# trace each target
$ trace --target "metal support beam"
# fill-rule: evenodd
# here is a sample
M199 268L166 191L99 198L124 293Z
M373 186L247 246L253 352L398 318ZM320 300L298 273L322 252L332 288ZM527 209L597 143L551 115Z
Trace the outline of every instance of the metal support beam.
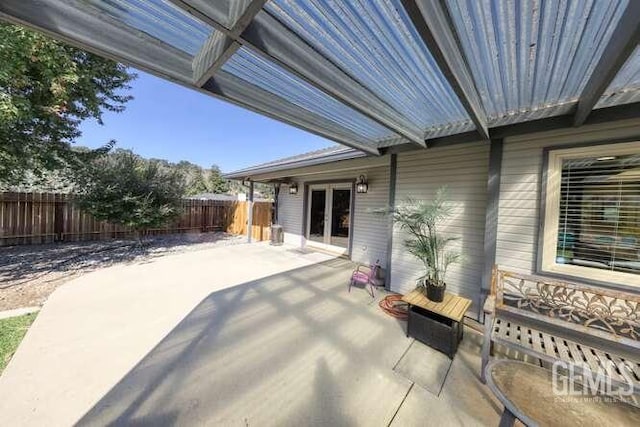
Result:
M424 132L372 92L350 76L311 46L303 39L265 11L259 11L240 35L225 27L213 17L201 10L191 0L169 0L174 4L222 32L240 45L244 46L272 61L311 85L374 121L402 136L418 146L424 147Z
M521 123L491 128L490 132L492 139L501 138L545 131L572 128L574 115L563 115ZM640 119L640 103L632 103L594 110L587 118L583 125L596 124L629 119Z
M254 182L249 180L249 191L247 207L248 211L247 230L247 237L248 243L252 243L252 237L253 217L254 195Z
M140 31L125 25L103 12L81 1L33 0L1 0L0 5L0 19L31 28L82 49L110 59L130 65L168 80L183 84L191 83L191 56Z
M481 99L470 72L444 2L439 0L400 0L420 36L431 53L434 59L476 127L482 139L489 140L489 135L486 115L482 106Z
M565 129L573 129L573 114L551 117L519 123L489 128L489 132L492 140L541 132ZM591 125L624 120L640 119L640 103L631 103L594 110L588 117L583 125ZM428 147L434 148L480 141L481 137L474 131L426 140ZM415 150L415 146L405 143L383 148L382 154L407 152Z
M220 71L203 86L204 90L223 98L231 100L237 104L256 112L316 134L361 151L371 155L380 156L380 150L368 144L366 140L354 133L346 129L336 130L336 124L318 115L305 111L281 98L256 86L249 85L244 81L224 71Z
M205 84L240 47L238 43L229 38L222 33L216 31L209 37L199 52L194 58L192 63L193 73L193 81L196 86L201 87Z
M205 43L198 54L193 58L193 78L194 82L198 87L202 87L209 78L213 77L216 72L241 46L236 39L245 29L255 16L262 8L267 0L251 0L246 5L242 5L241 2L236 2L242 10L238 10L234 13L237 17L228 32L215 31Z
M389 214L387 227L387 253L385 279L385 288L388 292L391 290L391 286L392 258L393 246L394 224L392 215ZM389 174L388 205L389 209L395 208L396 200L397 161L397 154L390 154Z
M281 182L275 182L273 183L274 191L274 206L273 213L272 224L279 224L279 199L281 186Z
M574 126L582 126L603 94L636 47L640 42L640 0L629 0L628 4L619 21L591 76L583 90L580 96L573 121Z

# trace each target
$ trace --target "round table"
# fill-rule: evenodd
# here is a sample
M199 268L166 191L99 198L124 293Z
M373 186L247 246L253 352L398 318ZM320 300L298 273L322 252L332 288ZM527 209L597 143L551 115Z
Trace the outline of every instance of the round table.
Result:
M594 426L598 427L607 426L640 426L640 408L628 404L608 396L587 394L582 396L555 395L552 385L552 371L532 364L510 360L497 360L488 364L485 371L488 386L505 407L500 422L500 427L512 426L516 418L528 426L554 426L563 427L576 426L585 427ZM580 385L575 385L574 390L581 390Z

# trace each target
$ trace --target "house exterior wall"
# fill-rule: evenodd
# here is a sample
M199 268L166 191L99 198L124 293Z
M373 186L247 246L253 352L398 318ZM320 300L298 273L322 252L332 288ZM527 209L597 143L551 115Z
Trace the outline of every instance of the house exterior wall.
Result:
M373 214L371 210L388 206L389 196L389 170L387 157L387 165L381 166L381 159L371 159L372 167L362 167L367 164L361 160L352 163L358 166L354 169L306 175L306 170L300 170L295 174L289 175L291 180L297 182L299 192L295 195L289 195L289 189L287 185L282 186L279 198L279 221L283 228L285 235L285 243L300 246L304 244L303 222L304 212L304 185L311 182L341 180L353 181L360 175L366 175L369 187L367 193L355 195L353 222L352 229L353 233L351 257L355 262L372 263L379 259L381 264L385 266L387 247L387 239L388 221L384 216ZM345 162L342 166L350 164Z
M640 141L640 120L629 121L582 127L583 128L541 133L505 139L503 147L496 253L496 263L502 267L524 273L536 272L538 237L540 227L540 203L542 183L543 157L543 148L548 147L565 146L596 142L604 142L637 137Z
M476 315L480 302L481 279L483 272L484 232L487 197L487 181L489 162L489 144L485 142L473 143L398 154L396 192L396 205L400 204L408 198L427 200L432 199L440 187L447 186L449 199L454 208L452 218L445 223L441 229L446 235L459 237L458 241L454 242L451 247L460 250L464 257L464 263L450 267L446 279L448 290L471 299L473 304L469 315ZM393 236L391 280L391 290L401 293L405 293L413 289L418 278L424 269L421 263L405 250L403 242L407 235L396 227Z
M289 194L288 186L282 186L278 198L278 223L283 227L285 244L298 246L302 244L302 233L301 233L303 221L303 187L300 183L298 189L298 194L294 195Z
M452 246L461 250L465 263L451 267L447 277L448 290L469 298L474 302L468 316L478 316L483 297L482 278L485 273L484 259L485 227L487 211L487 183L489 170L490 144L485 141L401 153L397 154L397 168L395 198L397 206L408 198L428 200L433 198L438 188L444 185L448 187L450 200L454 207L454 215L441 230L448 235L461 238ZM544 148L593 143L609 143L624 140L640 140L640 120L628 120L619 122L587 126L575 129L545 132L504 139L502 151L496 241L496 263L504 268L524 273L536 273L538 236L541 229L540 210ZM299 191L295 196L289 195L287 186L283 186L280 197L280 222L284 227L286 241L299 247L302 243L304 184L308 182L341 179L353 180L363 173L369 178L369 193L356 195L354 216L352 259L359 262L370 262L380 259L383 266L387 250L388 222L386 218L372 214L369 210L386 206L389 199L389 155L382 158L359 159L342 165L343 171L326 172L301 170L288 171L288 176L298 183ZM405 293L412 290L424 267L404 249L403 242L407 235L394 228L391 255L391 291ZM331 164L321 167L332 171L337 165Z

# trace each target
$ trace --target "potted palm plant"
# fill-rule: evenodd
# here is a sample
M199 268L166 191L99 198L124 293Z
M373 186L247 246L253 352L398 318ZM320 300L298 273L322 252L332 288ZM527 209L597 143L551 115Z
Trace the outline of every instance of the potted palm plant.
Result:
M437 190L434 200L427 201L418 201L409 199L398 207L391 210L393 222L409 235L404 241L404 245L411 254L422 262L425 268L424 273L417 281L417 286L426 294L427 298L435 302L439 302L443 300L446 287L445 277L448 269L451 265L461 261L461 254L457 251L449 249L450 244L459 238L445 235L439 232L439 227L443 221L450 217L452 213L452 206L447 203L447 189L443 187Z

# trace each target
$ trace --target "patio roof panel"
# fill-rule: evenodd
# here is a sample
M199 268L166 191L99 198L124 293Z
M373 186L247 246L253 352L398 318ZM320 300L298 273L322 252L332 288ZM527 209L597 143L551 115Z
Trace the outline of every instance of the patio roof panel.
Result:
M306 111L273 93L239 78L221 69L215 77L210 79L203 85L202 89L216 96L255 112L316 134L374 156L380 155L380 151L368 140L347 129L341 127L326 118L312 112Z
M272 0L265 5L265 9L362 85L368 88L425 133L434 128L440 128L454 122L466 122L470 119L413 26L399 0L360 0L348 2L334 2L326 0Z
M199 21L187 13L163 0L85 0L86 3L127 25L145 33L185 52L193 56L197 54L207 39L214 32L213 28Z
M565 113L567 105L575 104L594 69L627 5L627 1L547 1L447 0L449 12L489 118L491 127L506 120L513 123Z
M209 0L175 0L171 3L181 3L190 9L192 8L205 15L212 20L225 29L232 31L238 22L249 8L254 0L217 0L213 1ZM262 7L262 4L257 5Z
M244 47L239 49L222 67L222 70L235 76L247 82L282 98L304 110L322 116L340 127L346 129L370 141L372 146L376 146L382 141L396 138L400 139L399 135L345 105L274 63L267 60Z

